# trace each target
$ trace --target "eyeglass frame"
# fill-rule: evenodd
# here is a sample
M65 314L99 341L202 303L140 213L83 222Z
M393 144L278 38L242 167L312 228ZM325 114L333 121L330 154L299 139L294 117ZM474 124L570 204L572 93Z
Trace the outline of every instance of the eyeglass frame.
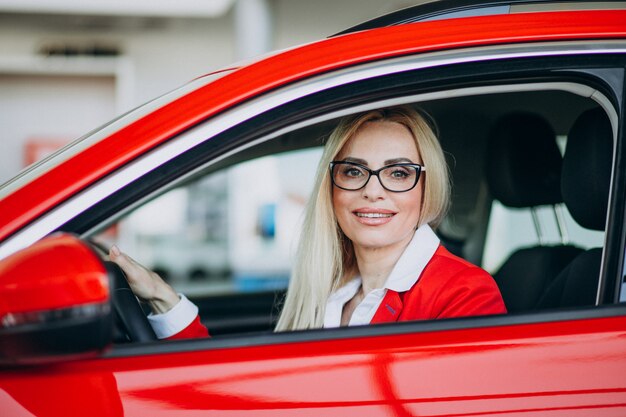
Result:
M340 189L347 191L357 191L363 189L369 182L372 176L377 176L380 185L387 191L397 193L407 192L413 189L418 183L422 173L426 170L424 165L412 163L399 163L387 165L382 167L377 170L373 170L364 165L357 163L343 160L345 161L331 161L329 165L330 175L332 184ZM397 166L411 167L416 170L416 179L414 184L408 189L400 191L390 189L385 186L379 175L380 171ZM355 189L350 189L339 186L335 181L333 173L333 168L338 165L351 165L359 167L368 173L368 177L364 184L360 187Z

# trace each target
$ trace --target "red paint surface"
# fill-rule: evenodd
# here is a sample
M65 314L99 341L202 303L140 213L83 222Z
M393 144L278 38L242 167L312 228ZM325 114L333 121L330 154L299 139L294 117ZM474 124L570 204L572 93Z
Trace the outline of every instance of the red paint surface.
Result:
M10 416L29 415L25 410L39 416L104 416L219 415L290 416L294 415L389 416L465 416L488 415L543 416L624 416L626 408L626 317L420 333L401 335L210 350L103 360L88 360L41 367L36 370L3 371L0 375L0 409L11 410ZM207 338L205 347L210 348L212 341Z
M46 238L0 261L0 321L6 313L32 312L72 307L87 304L107 301L109 294L109 284L106 270L95 254L75 237L68 235L55 235Z
M582 12L554 12L491 16L418 23L384 28L336 37L289 50L244 67L159 109L122 129L56 167L44 175L0 201L0 239L4 239L79 191L151 149L196 124L223 111L260 94L304 78L351 65L409 54L475 46L519 43L523 42L626 38L626 11L586 11Z

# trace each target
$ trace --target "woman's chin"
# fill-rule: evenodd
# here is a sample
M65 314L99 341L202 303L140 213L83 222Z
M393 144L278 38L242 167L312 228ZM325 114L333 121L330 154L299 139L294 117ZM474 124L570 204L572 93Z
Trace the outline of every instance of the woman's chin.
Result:
M354 245L367 250L374 250L381 249L397 245L401 243L397 238L397 236L391 236L387 233L383 236L380 234L371 234L369 233L366 235L363 234L355 237L352 241Z

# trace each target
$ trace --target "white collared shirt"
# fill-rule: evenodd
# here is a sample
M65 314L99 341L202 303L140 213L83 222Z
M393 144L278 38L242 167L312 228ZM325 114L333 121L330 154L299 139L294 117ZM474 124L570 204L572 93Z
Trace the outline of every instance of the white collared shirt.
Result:
M428 225L423 225L417 229L412 239L395 265L385 283L384 287L375 289L368 293L353 312L349 322L349 326L369 324L386 294L388 289L398 292L408 291L418 281L419 277L439 246L439 239ZM324 320L324 328L340 327L341 317L345 304L354 297L361 287L361 277L356 277L330 295L326 305Z

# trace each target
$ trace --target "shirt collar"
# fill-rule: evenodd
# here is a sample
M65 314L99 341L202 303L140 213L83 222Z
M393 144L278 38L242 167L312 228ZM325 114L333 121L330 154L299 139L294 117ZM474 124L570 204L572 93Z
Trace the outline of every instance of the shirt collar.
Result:
M439 239L429 225L426 224L419 227L416 231L412 239L393 268L385 284L384 288L399 292L404 292L409 290L418 280L424 269L439 247L440 240Z
M344 303L353 298L359 289L361 285L361 276L357 276L335 291L329 296L328 301L331 302L340 301Z
M361 280L359 276L351 280L343 286L338 289L330 295L327 301L324 316L324 328L340 327L341 321L344 305L355 296L361 285Z

